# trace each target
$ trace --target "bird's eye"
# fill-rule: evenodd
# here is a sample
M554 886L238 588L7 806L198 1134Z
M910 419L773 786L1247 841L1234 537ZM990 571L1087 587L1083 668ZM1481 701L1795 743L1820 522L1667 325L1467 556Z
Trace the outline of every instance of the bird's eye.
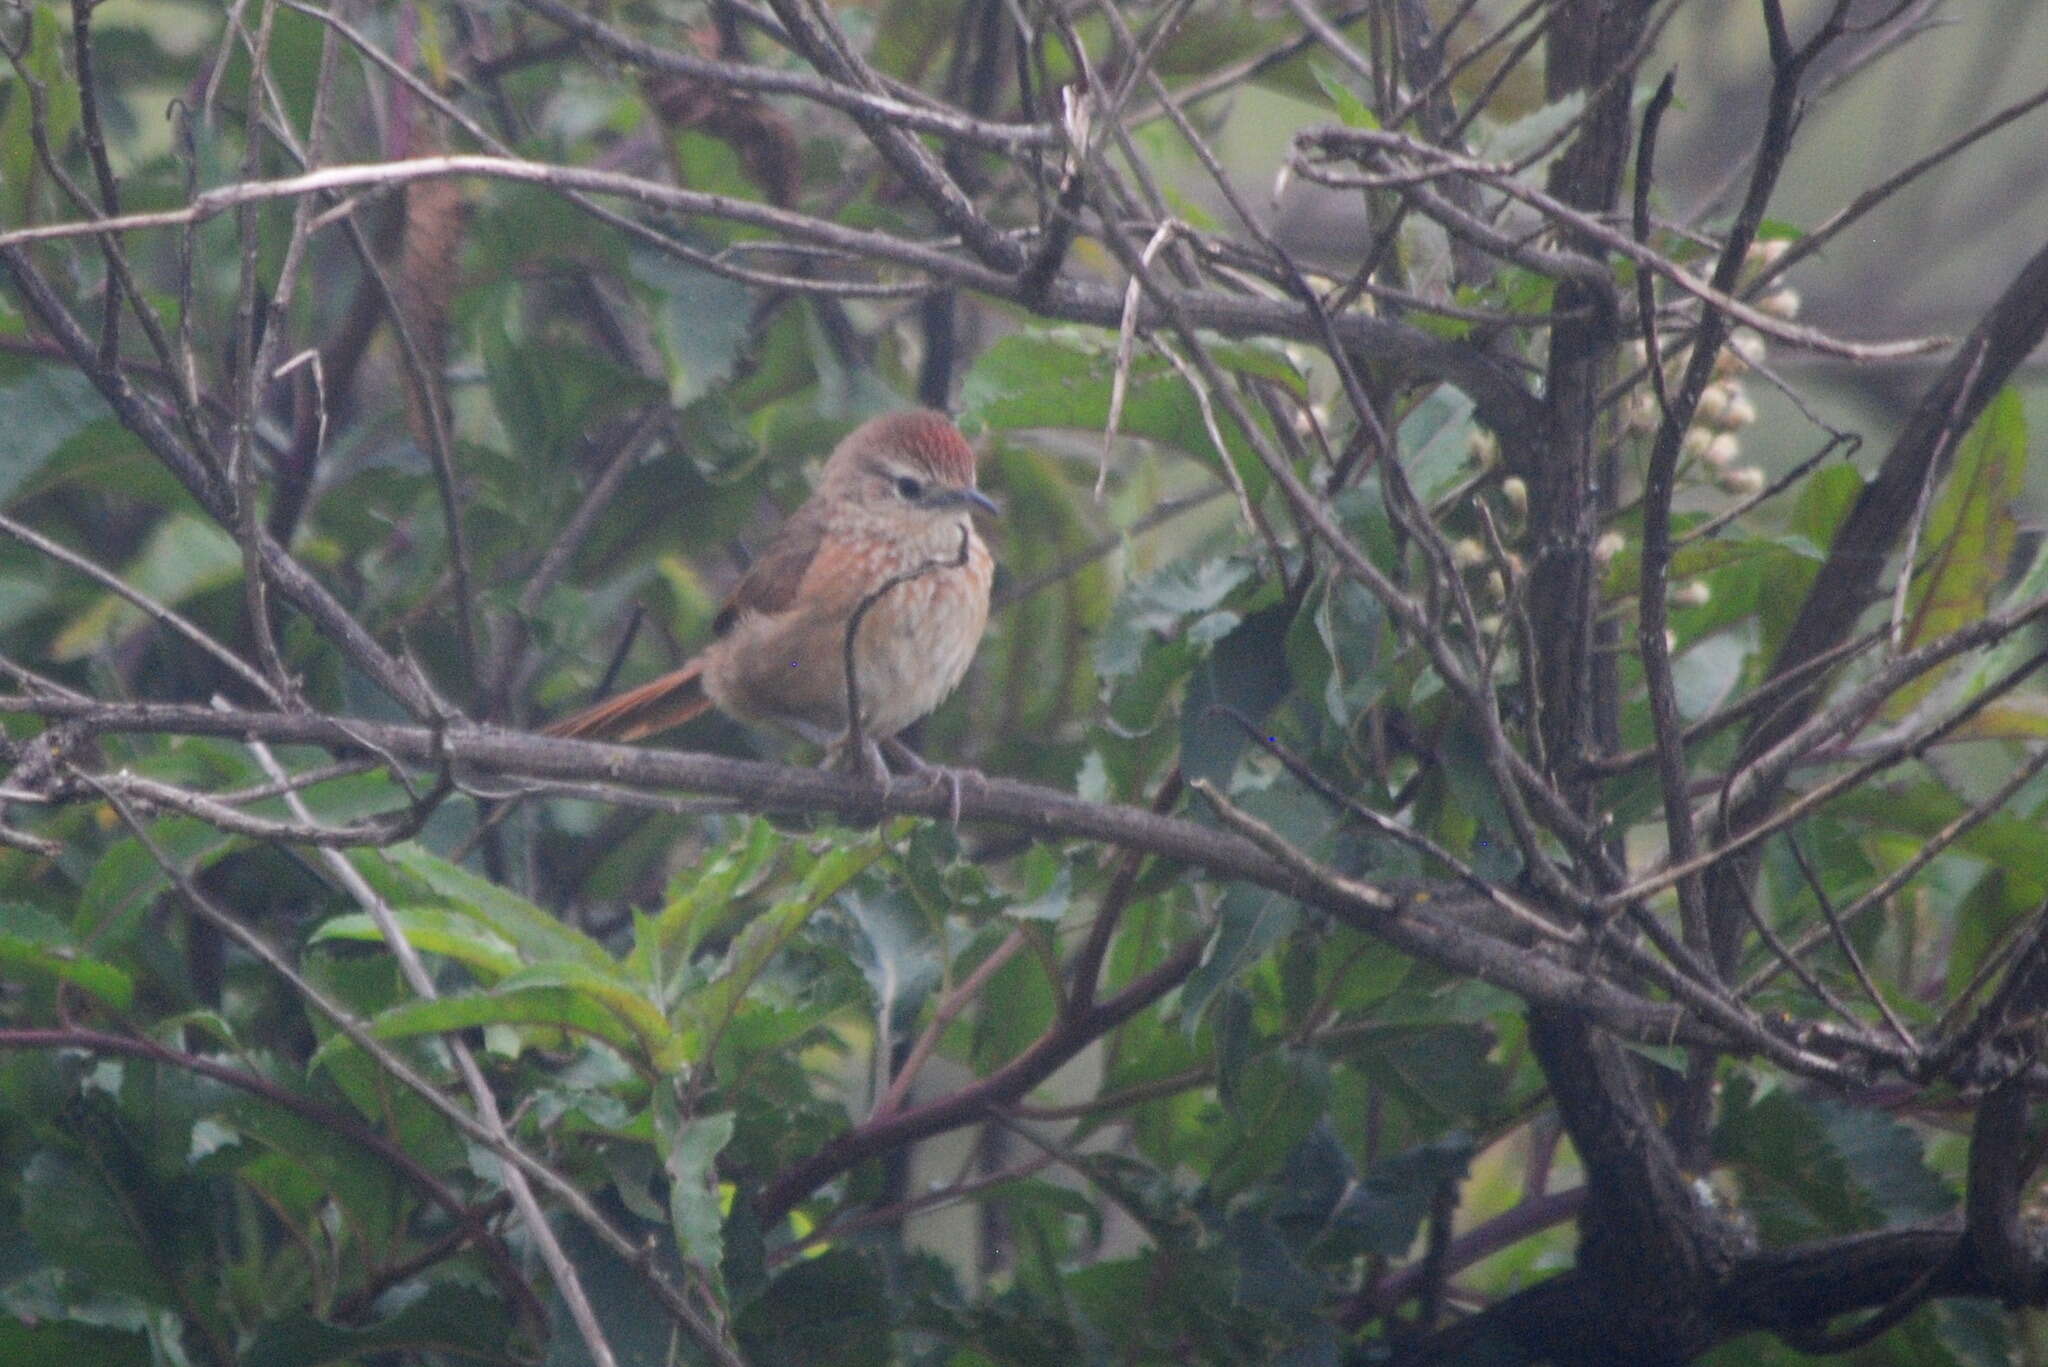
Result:
M921 496L924 491L924 484L914 476L904 475L898 477L895 482L895 488L901 497L907 500L915 500Z

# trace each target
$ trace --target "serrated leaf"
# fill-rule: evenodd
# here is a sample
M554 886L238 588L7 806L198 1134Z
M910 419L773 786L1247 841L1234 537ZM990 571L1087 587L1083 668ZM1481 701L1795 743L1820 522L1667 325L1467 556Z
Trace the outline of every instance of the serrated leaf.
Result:
M677 1135L667 1139L664 1163L670 1179L670 1220L683 1256L695 1263L704 1274L715 1276L723 1261L722 1214L714 1161L734 1135L735 1118L730 1112L693 1118Z
M999 430L1057 428L1102 431L1107 426L1116 367L1116 339L1110 333L1063 328L1024 332L1003 338L979 357L962 383L963 423ZM1121 435L1164 442L1220 470L1220 460L1229 458L1255 506L1271 484L1269 473L1227 418L1218 417L1229 451L1216 453L1196 395L1168 360L1143 351L1132 358L1118 430ZM1217 345L1241 347L1234 354L1243 365L1257 364L1260 375L1274 366L1274 353L1218 340Z

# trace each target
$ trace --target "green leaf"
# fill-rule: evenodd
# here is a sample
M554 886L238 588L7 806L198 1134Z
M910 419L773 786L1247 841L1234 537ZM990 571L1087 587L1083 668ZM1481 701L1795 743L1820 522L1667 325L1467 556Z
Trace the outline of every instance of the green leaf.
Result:
M1295 612L1283 601L1249 615L1218 641L1194 670L1184 698L1181 721L1181 768L1188 781L1204 778L1226 786L1240 754L1251 742L1238 721L1213 709L1226 709L1257 727L1288 693L1293 683L1287 665L1286 638Z
M638 1041L616 1016L582 993L567 988L528 986L477 993L452 994L435 999L403 1003L378 1014L372 1022L373 1031L381 1039L398 1039L494 1025L545 1026L598 1038L623 1050L631 1050Z
M415 950L445 956L470 967L486 983L495 982L518 970L523 963L509 942L479 927L474 917L462 910L444 907L393 907L391 916ZM385 936L374 919L366 913L351 913L335 917L320 925L308 941L313 944L340 941L382 944Z
M1441 1185L1464 1178L1475 1148L1468 1135L1453 1133L1374 1164L1332 1213L1328 1247L1347 1256L1366 1252L1397 1258L1408 1251Z
M1578 89L1510 123L1493 129L1479 141L1482 153L1490 159L1506 162L1518 162L1534 153L1552 138L1581 116L1586 102L1586 92Z
M797 893L782 900L747 925L734 942L715 980L690 1003L690 1009L713 1044L730 1022L741 1001L766 966L806 924L814 912L887 853L889 841L900 836L906 825L900 822L882 833L835 848L820 856L806 874Z
M890 1306L880 1282L861 1255L838 1248L815 1258L798 1261L782 1272L740 1316L737 1327L746 1361L756 1367L884 1367L891 1359L889 1330Z
M44 133L47 145L61 156L80 124L81 106L79 87L66 71L64 22L53 4L41 3L33 7L27 33L12 40L25 48L18 65L43 86ZM34 220L35 187L45 183L32 134L34 111L26 90L15 87L0 119L0 196L9 223L20 224Z
M1328 1066L1319 1054L1309 1050L1286 1047L1267 1051L1248 1060L1237 1073L1231 1104L1237 1126L1236 1141L1227 1146L1210 1172L1209 1185L1219 1196L1227 1196L1276 1172L1294 1146L1305 1139L1326 1112L1330 1088Z
M696 1264L702 1274L716 1277L723 1261L722 1214L714 1161L732 1138L736 1119L730 1112L694 1118L678 1134L664 1133L664 1164L670 1180L670 1219L682 1256Z
M628 963L651 982L663 981L667 972L691 960L705 935L728 914L734 893L763 871L782 839L767 820L757 818L748 824L744 836L676 879L669 889L669 899L657 916L639 926Z
M1327 63L1311 60L1309 66L1311 73L1345 124L1350 127L1374 130L1381 128L1379 119L1365 103Z
M2026 465L2026 428L2019 394L2009 387L1994 398L1958 447L1953 466L1929 515L1922 539L1922 560L1907 601L1906 646L1919 646L1984 617L2011 558L2019 526L2015 510ZM1939 677L1929 674L1893 693L1885 706L1888 715L1900 716L1938 685Z
M1077 429L1099 433L1107 427L1116 363L1116 338L1110 333L1063 328L1022 332L1002 339L981 355L962 383L963 422L1000 431L1039 428ZM1143 351L1132 356L1119 434L1172 445L1220 471L1222 459L1229 458L1255 506L1266 495L1270 475L1225 414L1217 417L1229 451L1217 454L1195 394L1167 359ZM1257 363L1260 373L1272 367L1275 353L1236 345L1240 364Z
M753 293L746 285L707 272L675 257L636 245L631 252L631 274L655 297L657 334L668 366L670 403L680 410L732 375L750 336L754 306Z
M168 607L175 607L202 593L238 582L242 571L241 553L232 537L216 523L194 514L177 514L160 523L120 577L132 588ZM141 609L110 592L97 598L91 607L67 624L50 645L51 658L69 662L115 642L150 621Z
M592 965L573 961L559 960L530 966L499 983L500 991L514 992L532 988L564 988L576 992L603 1009L634 1034L649 1065L657 1072L674 1072L694 1060L685 1036L672 1028L664 1012L616 964Z
M15 903L0 903L0 966L47 976L78 986L118 1010L127 1011L133 998L133 977L115 966L84 955L61 922L38 908Z
M595 941L507 889L487 881L411 842L386 849L381 857L444 899L451 908L466 913L494 931L530 961L571 960L606 970L616 967L611 955Z
M38 365L24 375L0 387L0 411L8 414L9 434L6 443L0 443L0 505L9 500L25 481L34 476L53 453L91 424L111 419L110 411L95 387L78 371Z
M305 1313L290 1314L257 1327L247 1346L237 1354L241 1367L342 1367L384 1354L397 1354L410 1361L425 1353L459 1361L504 1362L509 1325L502 1300L468 1288L445 1282L427 1284L390 1317L360 1327L329 1324Z
M1402 467L1418 498L1427 506L1455 487L1475 460L1472 445L1474 403L1468 396L1451 385L1439 385L1407 414L1398 430Z

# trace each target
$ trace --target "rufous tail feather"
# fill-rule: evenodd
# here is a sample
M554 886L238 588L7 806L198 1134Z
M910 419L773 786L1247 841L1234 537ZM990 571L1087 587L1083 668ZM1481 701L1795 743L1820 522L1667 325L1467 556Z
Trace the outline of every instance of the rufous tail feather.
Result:
M620 742L633 742L678 726L708 711L713 705L701 686L702 661L695 659L678 670L557 721L545 728L545 734L559 737Z

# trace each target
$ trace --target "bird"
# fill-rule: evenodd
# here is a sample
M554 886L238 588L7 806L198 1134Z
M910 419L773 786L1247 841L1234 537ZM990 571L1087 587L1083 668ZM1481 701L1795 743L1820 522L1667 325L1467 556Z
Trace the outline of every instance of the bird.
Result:
M827 764L846 758L871 777L889 778L880 747L914 769L928 767L894 737L937 707L962 680L984 635L994 561L974 521L976 511L998 514L998 506L976 486L976 452L950 420L935 411L914 410L883 414L857 427L830 453L811 496L784 522L713 621L714 641L679 669L546 726L551 736L629 742L672 729L714 708L743 722L780 729L827 748ZM850 655L858 700L858 732L850 734L846 664Z

